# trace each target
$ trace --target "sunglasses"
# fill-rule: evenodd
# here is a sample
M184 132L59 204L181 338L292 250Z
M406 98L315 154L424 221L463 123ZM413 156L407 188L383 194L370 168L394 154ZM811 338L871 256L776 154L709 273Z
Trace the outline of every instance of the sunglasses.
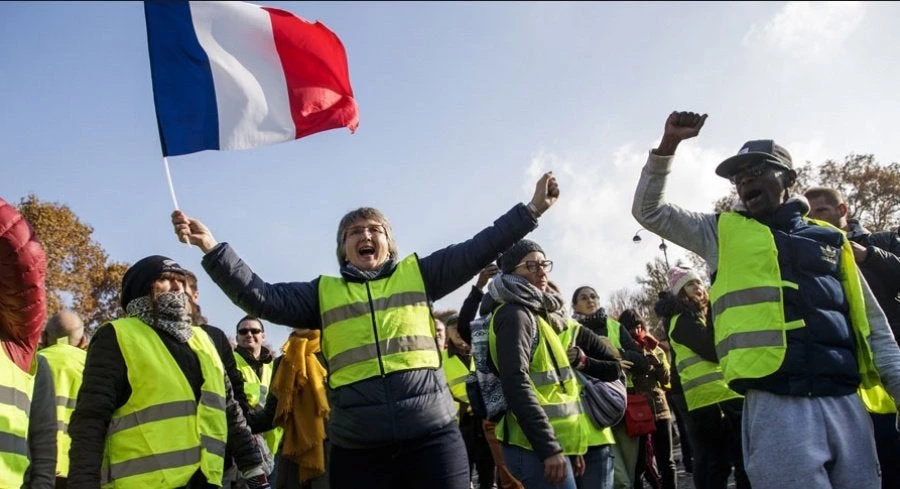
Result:
M778 168L767 161L762 161L740 170L729 177L730 182L734 185L737 185L742 179L747 177L756 178L760 177L770 170L775 170Z
M247 328L238 330L239 335L246 335L251 333L255 335L259 334L263 331L260 329L251 329Z

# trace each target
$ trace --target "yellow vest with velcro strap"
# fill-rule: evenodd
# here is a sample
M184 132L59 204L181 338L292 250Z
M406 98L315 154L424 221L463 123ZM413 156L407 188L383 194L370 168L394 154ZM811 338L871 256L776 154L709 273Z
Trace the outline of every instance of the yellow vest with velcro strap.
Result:
M582 406L582 411L581 422L587 438L586 446L591 447L611 444L615 444L613 433L611 427L606 427L602 429L597 428L586 413L584 406ZM567 323L568 328L559 334L561 344L565 348L570 348L576 346L578 331L582 326L575 320L569 319ZM581 394L583 387L579 381L578 385L579 393L579 399L583 401Z
M234 351L233 353L238 371L240 372L244 380L244 391L247 397L249 405L253 408L261 409L265 408L267 396L273 373L273 363L263 363L261 367L262 379L258 376L253 368L246 361L240 353ZM280 442L283 435L283 430L280 426L263 433L262 434L271 453L276 454Z
M331 387L336 388L360 381L401 371L427 368L440 369L440 354L436 345L434 324L416 255L411 255L398 263L393 273L389 277L357 283L340 278L323 276L319 278L318 295L322 327L322 349L329 373L328 380Z
M461 358L457 355L450 356L447 350L442 350L442 357L443 361L442 364L445 376L452 396L457 403L469 403L465 382L469 372L474 371L474 362L470 360L470 365L466 366Z
M719 364L706 360L698 355L691 349L675 340L674 333L680 313L671 319L669 333L670 343L675 352L676 366L681 382L689 412L700 408L742 396L728 387Z
M0 351L0 487L18 488L23 485L25 475L30 463L28 457L29 451L27 439L32 395L34 390L37 362L33 361L29 372L24 372L10 359L4 351Z
M63 343L54 344L37 352L46 359L52 374L56 397L57 431L57 461L56 472L58 476L67 477L69 468L69 450L71 446L71 439L68 433L68 426L76 404L78 392L82 383L82 378L87 354L85 350L68 344L68 338L62 338Z
M228 430L225 408L226 398L223 363L207 332L193 326L193 334L187 344L197 356L203 378L199 403L195 398L193 390L183 372L155 330L136 318L127 318L111 322L116 338L127 368L127 377L132 392L125 404L114 411L107 433L101 472L102 487L132 488L137 487L172 488L185 486L199 468L209 484L222 485L225 446Z
M787 346L786 331L806 327L803 320L785 322L782 287L798 287L782 280L777 248L771 230L757 221L733 212L727 212L720 215L718 224L719 266L716 279L710 290L710 298L716 323L715 330L716 349L727 382L747 378L761 378L776 372L783 362ZM858 391L868 411L878 413L891 413L896 411L896 405L884 389L874 363L869 341L870 332L861 285L850 242L845 239L840 256L840 282L850 308L849 319L855 342L858 368L862 381ZM837 229L825 222L806 219L816 224Z
M581 455L587 451L587 437L580 397L580 388L569 363L565 348L559 337L548 323L540 316L534 315L537 329L536 344L529 368L529 383L539 403L547 416L564 455ZM503 416L496 426L495 434L501 441L530 450L534 449L517 421L511 408ZM489 348L492 360L497 368L497 347L494 320L501 306L492 314L489 329Z

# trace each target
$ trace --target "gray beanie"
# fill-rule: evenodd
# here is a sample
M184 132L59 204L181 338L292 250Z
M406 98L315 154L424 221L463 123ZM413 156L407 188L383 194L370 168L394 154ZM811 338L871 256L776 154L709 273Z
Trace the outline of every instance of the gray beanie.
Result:
M498 258L497 263L502 273L511 273L513 270L525 256L532 252L539 252L544 253L543 249L536 242L526 239L522 239L512 246Z

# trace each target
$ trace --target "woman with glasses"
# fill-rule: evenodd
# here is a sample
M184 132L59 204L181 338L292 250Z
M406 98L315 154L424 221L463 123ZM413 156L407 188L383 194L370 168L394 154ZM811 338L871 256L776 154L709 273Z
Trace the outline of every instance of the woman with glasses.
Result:
M573 318L586 328L603 337L607 337L618 351L623 361L623 367L626 371L626 386L632 387L632 374L645 374L649 367L648 361L627 330L616 320L607 316L606 312L600 305L599 297L595 289L589 286L580 286L572 295ZM631 488L634 484L634 477L638 455L638 438L628 436L624 419L612 429L616 443L613 448L615 471L615 488Z
M379 210L366 207L349 212L338 224L336 240L340 276L321 276L308 282L268 284L253 272L227 243L218 243L203 224L177 210L171 217L178 238L196 245L204 251L203 266L231 300L249 314L276 324L322 329L322 350L327 364L330 402L329 435L331 443L330 480L332 488L431 488L464 489L469 487L469 470L464 456L465 448L454 418L454 405L440 363L430 305L466 283L497 256L536 227L538 217L557 200L559 193L555 177L549 172L539 179L529 205L519 204L469 240L420 257L414 254L401 259L389 222Z
M603 342L600 337L570 321L566 316L563 297L550 283L549 276L553 263L547 260L541 247L533 241L521 240L500 257L497 263L502 273L489 284L489 295L499 304L494 307L489 326L490 358L497 370L509 409L498 423L494 434L502 441L504 459L510 471L527 488L576 488L575 476L583 474L585 469L583 456L591 444L608 446L613 442L609 430L592 430L580 404L580 389L572 369L581 370L604 381L616 380L621 373L615 349ZM612 467L610 462L604 472L611 475ZM575 456L575 471L568 456Z

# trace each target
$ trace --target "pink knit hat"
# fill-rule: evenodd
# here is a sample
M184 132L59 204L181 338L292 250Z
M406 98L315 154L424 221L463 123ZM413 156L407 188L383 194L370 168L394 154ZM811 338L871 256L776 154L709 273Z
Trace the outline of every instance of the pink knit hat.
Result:
M668 283L670 291L672 294L677 296L683 287L693 280L702 281L700 277L693 269L677 266L672 268L668 272Z

